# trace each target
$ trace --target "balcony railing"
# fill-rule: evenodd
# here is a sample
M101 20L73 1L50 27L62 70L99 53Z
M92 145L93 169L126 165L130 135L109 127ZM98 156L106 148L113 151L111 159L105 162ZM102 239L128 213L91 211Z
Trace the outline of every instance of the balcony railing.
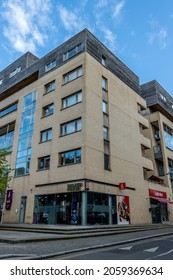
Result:
M154 153L155 160L156 159L162 159L163 158L162 154L162 150L161 150L160 146L155 146L153 147Z

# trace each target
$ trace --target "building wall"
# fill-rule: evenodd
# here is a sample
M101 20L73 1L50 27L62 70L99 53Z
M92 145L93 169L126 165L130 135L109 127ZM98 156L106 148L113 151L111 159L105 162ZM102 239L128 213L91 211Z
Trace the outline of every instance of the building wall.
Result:
M13 189L13 201L11 210L6 212L5 222L18 223L21 205L21 197L27 197L25 223L33 223L34 201L36 195L66 193L68 189L68 182L81 182L81 192L85 191L85 180L89 182L89 192L101 193L120 196L128 196L130 201L130 209L131 223L151 223L151 218L149 196L149 189L167 192L167 197L171 197L166 177L164 186L150 182L144 179L143 168L147 169L151 174L155 174L156 168L149 137L153 138L149 124L153 120L158 120L160 124L164 122L173 125L160 114L151 115L148 121L139 111L139 107L146 109L146 102L139 94L138 78L119 61L115 60L119 68L117 73L112 65L112 54L109 54L107 49L97 42L97 48L93 49L91 45L87 45L88 52L83 52L43 76L44 63L50 56L46 56L42 61L36 61L36 65L41 67L39 79L24 87L1 101L2 108L18 100L18 110L1 118L1 127L15 120L15 132L12 153L8 158L12 168L15 169L16 158L19 138L23 101L24 96L37 89L37 98L34 131L32 142L32 154L30 166L30 175L15 177L13 172L13 178L10 184L10 189ZM110 170L104 170L104 149L103 128L104 124L102 103L107 95L109 140L110 156ZM59 153L77 148L82 148L81 163L67 166L59 166ZM72 134L64 136L60 136L60 124L82 117L82 130ZM66 109L62 109L62 99L82 89L83 101ZM68 83L63 85L63 75L82 65L83 75ZM38 170L38 158L48 155L51 157L50 168L42 171ZM40 132L52 127L52 140L40 144ZM54 105L54 113L46 117L42 117L42 108L53 103ZM45 85L55 80L56 89L45 95ZM110 56L108 67L101 65L101 50L105 54ZM57 52L59 60L63 52L57 49L49 55L54 58ZM102 80L103 76L107 81L107 90L102 90ZM164 150L164 163L166 167L166 157L171 156L168 150ZM125 182L127 187L124 191L119 189L120 182ZM142 155L141 144L147 151L148 158ZM127 71L128 79L123 79L123 68ZM145 132L141 132L141 128L145 128ZM77 42L81 42L80 35ZM71 43L74 47L74 38Z

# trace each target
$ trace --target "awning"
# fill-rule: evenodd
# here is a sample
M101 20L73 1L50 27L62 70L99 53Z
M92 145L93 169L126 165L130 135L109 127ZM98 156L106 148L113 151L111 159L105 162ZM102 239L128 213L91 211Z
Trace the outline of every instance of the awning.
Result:
M158 201L162 203L166 203L173 204L173 201L170 200L165 198L154 197L150 196L149 198L151 198Z

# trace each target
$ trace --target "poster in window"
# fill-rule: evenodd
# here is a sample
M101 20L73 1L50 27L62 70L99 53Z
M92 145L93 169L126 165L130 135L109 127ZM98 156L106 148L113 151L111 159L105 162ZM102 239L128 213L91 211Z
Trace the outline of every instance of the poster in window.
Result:
M127 196L117 196L117 223L120 224L130 224L130 212L129 201L129 197Z

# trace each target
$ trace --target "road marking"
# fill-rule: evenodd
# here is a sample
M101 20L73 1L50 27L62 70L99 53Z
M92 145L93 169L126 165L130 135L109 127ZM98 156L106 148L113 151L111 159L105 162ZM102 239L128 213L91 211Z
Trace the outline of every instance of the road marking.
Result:
M153 248L152 248L144 250L144 251L149 252L154 252L160 247L155 247Z
M173 248L172 250L166 252L158 255L153 256L155 257L149 258L146 260L154 259L152 258L157 259L155 258L160 257L166 255L167 255L173 252Z
M128 247L118 248L121 250L132 250L130 249L134 246L130 246Z

